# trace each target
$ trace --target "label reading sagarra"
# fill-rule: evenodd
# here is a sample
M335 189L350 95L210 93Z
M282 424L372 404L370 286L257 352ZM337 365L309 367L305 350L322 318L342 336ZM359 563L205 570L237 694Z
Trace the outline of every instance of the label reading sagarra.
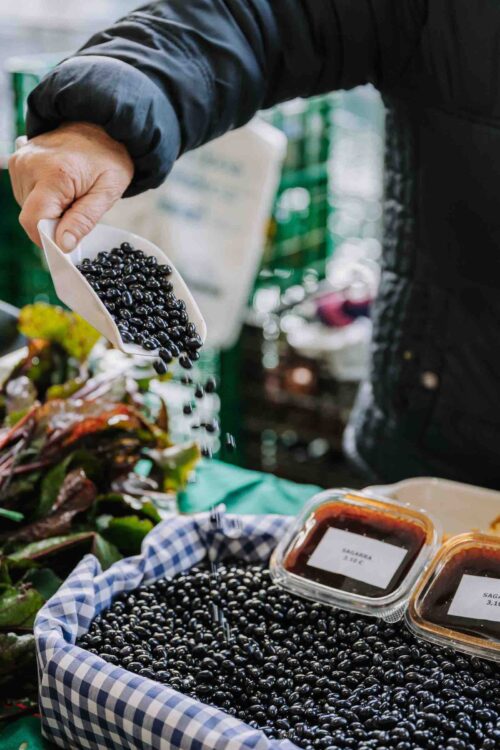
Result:
M332 528L328 528L309 560L307 565L329 572L349 577L383 589L387 588L393 577L407 554L407 550L401 547L343 530Z
M500 622L500 579L464 574L448 610L448 615L463 617L470 619Z

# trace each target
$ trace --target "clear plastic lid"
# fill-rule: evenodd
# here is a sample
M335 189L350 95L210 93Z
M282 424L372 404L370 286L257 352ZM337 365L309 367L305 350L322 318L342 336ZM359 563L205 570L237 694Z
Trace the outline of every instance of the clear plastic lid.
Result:
M408 625L416 635L432 642L482 657L500 661L500 538L477 533L469 533L452 537L441 548L417 586L410 600L406 617Z
M439 543L439 533L433 520L426 514L391 500L352 490L329 490L314 496L297 517L275 550L270 563L271 574L276 582L295 594L341 608L394 621L402 617L413 587L427 566Z

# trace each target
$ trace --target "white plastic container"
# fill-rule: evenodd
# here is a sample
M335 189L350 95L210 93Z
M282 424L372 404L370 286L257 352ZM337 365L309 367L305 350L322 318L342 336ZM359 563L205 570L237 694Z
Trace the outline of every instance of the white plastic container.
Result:
M407 626L420 638L476 656L500 662L500 538L476 533L453 536L444 544L419 582L410 600L406 616Z
M346 490L326 490L314 496L294 520L272 555L270 569L274 580L292 593L333 606L394 622L403 616L413 588L431 560L439 545L440 533L430 516L402 504L356 491Z
M372 486L364 491L391 498L430 513L440 521L446 537L473 531L496 533L500 532L500 492L494 491L476 486L442 479L427 477L407 479L395 484Z

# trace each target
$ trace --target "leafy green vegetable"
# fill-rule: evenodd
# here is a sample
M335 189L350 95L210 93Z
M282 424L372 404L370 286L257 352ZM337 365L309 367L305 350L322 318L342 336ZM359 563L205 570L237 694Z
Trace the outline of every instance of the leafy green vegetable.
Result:
M94 539L92 548L92 552L99 561L103 570L107 569L115 562L123 558L116 546L105 539L98 533L94 534Z
M20 590L14 587L10 587L0 595L0 629L31 628L33 625L36 614L45 601L44 597L34 588L26 588Z
M185 486L201 455L199 447L196 442L189 442L180 445L176 445L166 448L160 450L156 449L151 449L147 451L147 455L151 457L162 470L163 474L163 488L165 492L172 491L177 491Z
M28 571L23 577L23 583L28 583L47 601L58 589L62 583L62 579L58 576L49 568L43 568L39 569L35 568Z
M45 474L41 484L41 489L40 502L37 510L36 517L40 518L47 514L51 511L60 491L67 473L67 469L73 458L73 454L71 454L58 464L57 464Z
M21 528L10 535L10 542L24 542L28 543L63 534L69 530L75 516L87 510L92 504L96 496L96 487L86 476L84 471L76 468L65 476L56 499L49 514Z
M46 396L47 400L58 399L65 399L69 398L81 388L83 383L82 378L74 378L62 384L57 384L53 385L47 389Z
M9 564L21 564L27 561L33 561L38 564L42 564L44 568L49 568L63 578L69 574L84 555L90 553L95 554L104 570L122 557L117 548L97 533L90 531L50 538L29 544L9 556L7 560Z
M161 517L153 504L145 498L132 496L127 494L115 493L108 494L99 496L96 500L94 506L94 512L96 517L107 515L116 517L127 516L131 515L132 510L139 516L153 520L155 524L161 522Z
M26 355L16 365L0 387L0 593L0 689L10 680L18 695L35 684L33 638L21 634L31 628L38 609L53 594L86 553L95 554L104 570L124 555L139 553L144 538L162 518L147 493L151 487L172 495L185 484L200 454L195 442L173 447L169 437L167 406L157 394L148 393L151 369L133 365L118 378L87 358L98 338L98 333L74 313L38 302L21 310L18 329L29 338Z
M99 333L76 313L66 311L62 308L40 302L24 307L21 311L19 319L19 329L27 338L42 339L60 344L70 356L74 357L81 362L87 358L99 337Z
M150 502L145 502L142 506L141 512L145 516L154 522L154 524L160 523L162 519L156 507Z
M0 633L0 686L7 684L12 682L12 676L16 674L16 683L18 688L25 683L27 676L32 684L36 684L35 651L35 640L33 634L17 635L14 633Z
M9 510L4 508L0 508L0 517L2 517L12 521L19 522L24 519L24 514L20 512Z
M28 413L29 409L22 409L24 410L15 411L10 413L6 415L5 422L5 426L14 426Z
M123 555L134 555L140 552L142 542L145 536L151 531L154 526L153 521L146 519L141 519L137 516L128 516L119 518L112 518L106 528L102 533L104 537L118 548Z
M9 555L9 559L13 560L36 559L44 556L64 547L69 544L75 543L88 538L89 534L83 531L83 533L56 536L46 539L28 544L15 552Z

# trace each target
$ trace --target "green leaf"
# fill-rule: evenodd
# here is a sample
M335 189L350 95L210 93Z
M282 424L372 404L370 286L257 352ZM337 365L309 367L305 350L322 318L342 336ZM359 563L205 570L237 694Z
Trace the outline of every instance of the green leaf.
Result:
M32 493L40 477L41 473L38 471L34 471L24 475L23 478L12 481L8 486L6 490L2 491L2 498L3 500L12 498L29 493Z
M66 577L75 567L85 554L92 553L97 557L104 569L108 567L114 562L121 559L122 555L114 545L94 531L56 537L29 544L7 558L7 563L17 565L31 561L51 570L53 574L62 579Z
M4 686L15 682L15 690L18 691L21 685L27 678L32 682L36 683L35 646L35 640L33 634L17 635L14 633L0 633L0 686ZM12 695L16 692L12 690Z
M154 521L155 524L161 522L161 517L153 504L146 498L137 497L126 494L112 493L98 496L94 504L95 514L98 515L98 522L102 524L102 518L108 516L112 517L130 516L132 511L140 517L144 517Z
M46 400L61 399L68 399L81 388L84 382L81 378L76 377L64 383L52 385L47 389L46 396Z
M199 447L195 441L173 446L161 450L151 449L146 451L147 455L151 457L162 470L163 474L164 492L177 491L184 488L201 455Z
M45 475L41 484L41 490L40 501L35 518L41 518L49 513L55 502L59 493L67 473L68 467L72 460L73 455L71 454L62 461L49 470Z
M13 553L9 554L9 559L15 560L32 559L38 558L55 551L63 547L67 544L75 543L83 540L89 537L89 533L84 533L64 535L53 537L36 542L31 543L24 546L20 549Z
M113 518L103 533L104 537L118 548L123 555L134 555L140 552L142 542L145 536L151 531L154 526L153 522L148 519L141 519L137 516L126 516L128 517Z
M49 568L43 568L39 569L32 569L27 572L23 578L23 583L30 583L46 601L57 591L62 583L62 579L58 576Z
M28 408L16 411L15 411L8 414L5 419L4 424L6 426L14 426L26 415L29 410Z
M8 558L19 565L22 561L30 560L45 568L49 568L62 579L69 575L84 555L91 552L94 536L94 532L84 532L54 537L31 543L18 550Z
M4 557L0 557L0 588L3 589L8 588L12 585L12 581L9 569L8 559Z
M19 318L19 331L29 338L37 338L60 344L69 355L82 362L87 358L99 337L99 333L76 313L66 311L59 307L40 302L25 307L21 310Z
M15 628L29 628L33 626L34 620L37 613L45 601L42 595L35 588L18 589L11 587L0 595L0 629Z
M145 502L142 506L141 510L141 514L153 521L155 525L159 523L162 519L156 507L150 502Z
M107 569L115 562L121 559L122 556L116 546L105 540L101 535L96 533L94 536L94 542L92 548L92 553L96 556L100 563L103 570Z
M6 518L11 521L18 522L22 521L24 518L24 514L20 512L9 510L8 509L0 508L0 517Z
M109 526L110 523L113 518L112 514L102 514L97 517L95 521L96 528L99 533L103 533Z

